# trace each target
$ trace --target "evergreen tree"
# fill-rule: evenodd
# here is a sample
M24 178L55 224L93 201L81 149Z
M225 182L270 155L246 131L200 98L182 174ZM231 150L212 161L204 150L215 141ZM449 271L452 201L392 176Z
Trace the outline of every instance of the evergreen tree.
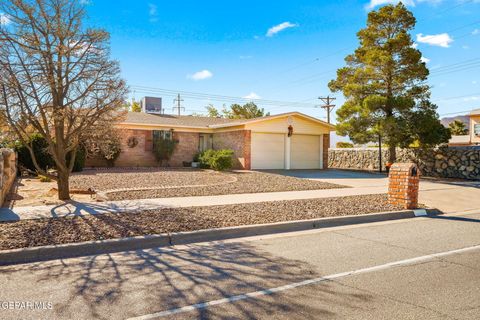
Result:
M448 132L442 129L436 111L436 106L428 102L429 94L429 86L425 83L429 73L425 63L421 61L421 52L413 47L413 42L409 33L414 28L416 20L412 13L401 2L396 5L388 5L368 14L367 26L357 34L361 45L354 52L345 58L346 66L337 71L337 78L328 84L333 92L343 91L346 101L337 112L337 133L349 136L354 143L361 144L377 141L380 135L389 148L390 162L394 162L396 158L395 148L416 141L427 146L443 143L448 137ZM428 133L428 137L422 136Z

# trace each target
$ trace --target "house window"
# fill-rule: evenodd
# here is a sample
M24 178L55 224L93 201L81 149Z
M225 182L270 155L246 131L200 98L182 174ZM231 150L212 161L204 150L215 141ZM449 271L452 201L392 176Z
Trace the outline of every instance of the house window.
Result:
M154 130L153 133L153 137L154 141L157 139L172 140L173 136L173 130Z

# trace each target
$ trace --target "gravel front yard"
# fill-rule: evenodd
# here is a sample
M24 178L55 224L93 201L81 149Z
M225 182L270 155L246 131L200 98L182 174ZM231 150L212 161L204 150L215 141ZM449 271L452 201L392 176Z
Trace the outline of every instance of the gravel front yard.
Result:
M335 216L350 215L355 215L393 210L401 210L401 208L387 204L387 195L365 195L336 198L267 202L258 203L218 206L162 209L128 214L104 214L93 216L81 216L32 220L25 220L16 222L0 223L0 249L8 249L107 239L173 232L185 231L253 224L257 224Z
M166 188L160 189L135 191L135 190L112 192L107 194L109 200L120 200L135 199L158 198L172 197L195 196L220 195L230 194L253 193L275 192L286 191L311 190L341 188L345 188L345 186L338 185L325 182L290 177L278 174L262 172L236 171L234 172L227 172L221 173L209 172L209 174L220 175L230 180L235 180L231 183L221 184L198 187ZM148 188L148 183L143 185Z
M122 169L110 168L112 169L86 170L80 173L76 173L71 176L70 187L76 189L85 189L92 188L97 191L101 191L121 189L149 188L154 187L162 188L175 186L198 185L210 185L233 182L233 178L227 175L209 170L181 169L148 168L128 169Z

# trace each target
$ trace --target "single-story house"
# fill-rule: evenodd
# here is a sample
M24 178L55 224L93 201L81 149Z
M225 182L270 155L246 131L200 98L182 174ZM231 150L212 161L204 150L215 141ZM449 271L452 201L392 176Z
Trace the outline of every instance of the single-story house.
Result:
M114 165L120 167L132 167L159 166L152 152L154 137L158 136L170 138L179 141L169 162L171 167L181 167L186 162L191 162L197 153L209 149L230 149L234 151L234 169L327 169L330 132L334 130L334 126L323 121L299 112L292 112L251 119L232 119L192 116L181 116L140 112L128 112L124 120L115 126L121 131L121 153ZM91 159L87 161L87 166L104 166L105 163Z

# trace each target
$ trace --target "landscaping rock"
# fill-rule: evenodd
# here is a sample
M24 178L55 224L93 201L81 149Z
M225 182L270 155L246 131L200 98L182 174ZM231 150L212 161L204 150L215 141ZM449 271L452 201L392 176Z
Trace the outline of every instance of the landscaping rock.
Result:
M90 215L43 219L23 220L15 222L0 223L0 250L58 244L138 236L171 232L190 231L205 229L298 220L347 215L358 215L377 212L401 210L402 208L387 204L387 195L364 195L334 198L282 201L216 206L181 208L168 208L146 211L139 213L123 213L119 214L109 213L94 216Z

